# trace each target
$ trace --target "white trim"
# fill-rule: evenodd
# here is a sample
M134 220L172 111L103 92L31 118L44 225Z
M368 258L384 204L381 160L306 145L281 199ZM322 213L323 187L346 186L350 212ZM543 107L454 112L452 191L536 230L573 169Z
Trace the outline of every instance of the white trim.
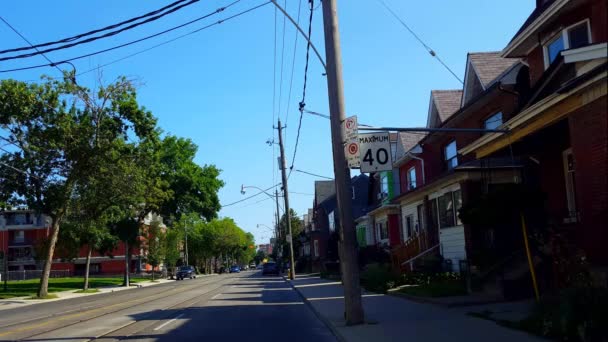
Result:
M559 94L555 93L532 105L522 112L516 115L502 125L503 129L512 130L524 124L538 115L542 113L547 109L553 106L594 83L602 79L607 77L607 72L603 72L592 79L586 82L574 89L566 93ZM464 155L468 154L493 141L503 136L503 133L490 133L484 135L478 139L461 148L457 153Z
M543 43L543 55L545 71L550 65L552 63L549 60L548 45L556 40L560 34L563 42L563 50L558 53L558 57L564 50L570 50L570 45L568 33L569 30L586 22L588 38L589 41L588 44L593 44L593 39L591 31L590 19L586 18L568 26L563 28L553 35Z
M537 30L549 19L565 6L570 0L557 0L548 8L537 18L522 32L518 35L503 49L501 53L501 57L506 57L510 54L526 40Z
M482 92L486 90L486 87L480 78L476 69L470 59L470 54L468 54L467 57L467 64L465 70L465 77L463 87L463 91L460 104L460 108L461 108L469 101L465 101L467 100L467 86L469 83L469 64L471 68L472 69L475 76L479 82L482 88Z
M594 44L586 46L576 49L565 50L561 52L561 53L564 58L564 63L571 63L583 61L608 57L608 43L603 43L601 44Z

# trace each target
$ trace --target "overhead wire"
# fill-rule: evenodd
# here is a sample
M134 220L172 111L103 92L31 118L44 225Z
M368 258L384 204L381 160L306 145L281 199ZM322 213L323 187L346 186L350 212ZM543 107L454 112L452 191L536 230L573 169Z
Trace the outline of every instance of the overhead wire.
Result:
M280 72L279 92L278 107L278 112L277 112L280 119L281 113L282 98L283 82L284 57L285 47L285 36L286 20L286 16L283 16L282 38L281 49ZM284 5L284 9L287 10L287 0L285 0Z
M297 29L295 31L294 47L293 50L292 63L291 72L287 102L286 117L286 122L288 122L289 115L290 111L291 98L293 82L295 67L295 62L297 49L297 45L299 36ZM297 25L299 25L300 19L302 0L299 0L297 19Z
M219 8L215 11L202 16L188 22L154 34L126 43L91 53L63 60L55 63L55 64L59 64L81 59L114 50L150 39L163 34L207 18L219 13L240 1L241 0L237 0L226 6ZM217 21L185 34L172 40L175 40L185 36L190 35L203 30L223 23L224 22L245 14L271 3L271 1L267 1L265 2L233 15ZM43 67L52 66L52 64L42 64L38 65L11 69L0 70L0 73L35 69Z
M299 108L300 114L295 144L294 148L294 152L292 158L289 175L290 176L294 166L298 148L301 129L302 123L303 113L305 108L305 104L307 81L307 76L309 65L309 60L311 43L310 39L312 39L311 35L312 31L312 22L314 10L314 0L309 0L310 8L309 21L308 34L308 38L306 52L304 74L304 81L303 86L302 99L299 104Z
M70 48L76 46L92 42L101 39L111 37L120 33L126 31L130 30L136 27L159 19L180 9L193 4L201 0L190 0L188 3L178 6L156 16L147 19L141 22L135 23L115 31L112 31L99 36L88 38L84 40L79 41L62 45L57 47L49 48L41 51L36 48L36 52L28 53L17 55L5 57L0 57L0 61L19 59L32 57L40 54L47 53Z
M381 4L389 11L394 18L398 20L405 29L425 48L429 54L433 57L447 70L462 84L465 83L452 71L450 67L445 64L442 59L438 56L436 52L423 41L405 22L402 18L401 18L388 6L384 0L376 0Z
M39 52L39 50L22 34L5 19L1 16L0 15L0 20L1 20L13 31L18 35L27 43L33 48L37 51ZM54 64L45 54L41 53L41 54L49 63ZM56 68L63 74L63 70L56 65L53 66Z
M0 54L2 54L10 52L14 52L33 49L46 46L73 41L96 33L101 32L115 28L149 16L157 14L165 10L175 6L180 3L187 1L188 0L178 0L168 5L156 10L137 17L131 18L127 20L98 29L97 29L70 37L51 42L43 43L34 45L30 44L30 46L26 47L15 48L0 50Z
M310 172L297 169L294 169L295 172L297 172L313 176L330 180L333 180L333 178L325 176L324 176Z
M258 196L265 193L267 191L277 187L281 185L281 183L278 183L253 195L247 197L240 200L238 200L228 204L221 204L222 209L223 208L237 204L245 201Z

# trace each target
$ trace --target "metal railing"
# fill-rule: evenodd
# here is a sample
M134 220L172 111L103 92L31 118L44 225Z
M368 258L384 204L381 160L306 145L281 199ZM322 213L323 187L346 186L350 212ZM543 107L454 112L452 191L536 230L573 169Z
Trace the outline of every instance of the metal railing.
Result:
M24 270L20 271L8 271L8 280L11 281L36 279L40 278L42 274L42 270ZM55 278L70 277L71 275L70 270L51 270L50 277ZM5 277L5 272L1 272L0 277ZM0 278L0 280L4 279Z

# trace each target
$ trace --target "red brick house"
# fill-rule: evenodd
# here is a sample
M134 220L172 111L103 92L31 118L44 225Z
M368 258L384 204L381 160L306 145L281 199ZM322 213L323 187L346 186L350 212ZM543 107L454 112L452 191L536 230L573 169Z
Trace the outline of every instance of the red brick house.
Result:
M605 249L608 239L608 157L607 51L608 30L607 25L608 2L604 0L576 1L539 1L533 12L501 53L504 58L521 58L526 65L518 76L516 99L519 106L513 116L505 117L501 127L509 130L509 135L487 134L459 149L460 154L481 160L512 155L526 161L522 181L529 187L538 187L547 199L541 203L544 210L544 222L551 231L550 237L556 241L553 257L572 257L580 251L597 270L608 265L608 254ZM561 270L554 270L558 277Z

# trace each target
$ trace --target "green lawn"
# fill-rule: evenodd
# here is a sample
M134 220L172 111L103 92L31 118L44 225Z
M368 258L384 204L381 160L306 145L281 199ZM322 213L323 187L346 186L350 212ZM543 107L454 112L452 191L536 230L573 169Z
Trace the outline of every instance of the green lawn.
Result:
M32 279L34 280L16 281L8 281L8 291L4 291L3 283L0 283L0 299L4 299L9 298L25 296L35 296L37 292L39 283L39 279ZM83 277L71 277L69 278L51 278L49 281L49 293L71 290L78 290L82 289L83 281ZM118 278L89 278L89 288L96 288L100 287L121 285L123 281L122 277ZM138 283L150 280L147 278L130 278L130 283Z
M429 284L421 284L423 285L405 287L398 290L399 292L410 295L422 297L440 297L455 296L466 295L467 293L466 289L461 281L435 281Z

